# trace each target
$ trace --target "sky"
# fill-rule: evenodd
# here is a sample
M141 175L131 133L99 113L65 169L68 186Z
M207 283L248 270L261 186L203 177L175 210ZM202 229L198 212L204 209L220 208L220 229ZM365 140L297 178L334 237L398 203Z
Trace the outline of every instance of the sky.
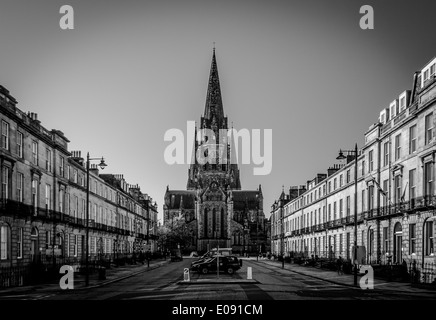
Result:
M297 1L201 0L118 1L40 0L36 1L0 0L0 83L17 99L20 110L35 112L44 128L61 130L70 141L69 150L81 150L83 156L89 151L91 157L104 157L108 165L104 173L123 174L128 183L137 184L157 202L161 220L165 188L186 190L188 164L167 165L163 153L170 143L164 140L165 131L175 128L187 133L187 121L199 121L204 109L213 48L215 44L224 111L236 129L272 129L272 171L266 175L253 175L254 164L240 166L242 189L254 190L262 185L265 215L269 218L271 206L285 187L304 184L336 163L339 149L352 149L355 143L363 147L365 130L378 121L379 112L404 91L412 87L413 73L423 67L436 53L434 14L436 2L426 0L404 1L311 0ZM62 16L60 9L64 4L74 8L74 30L62 30L59 23ZM360 29L360 7L370 5L374 10L374 29Z

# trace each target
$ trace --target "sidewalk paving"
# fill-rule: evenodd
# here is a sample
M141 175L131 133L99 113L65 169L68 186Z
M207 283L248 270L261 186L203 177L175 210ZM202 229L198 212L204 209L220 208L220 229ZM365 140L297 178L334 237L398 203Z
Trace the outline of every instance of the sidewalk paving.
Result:
M146 260L144 264L138 263L131 265L117 266L119 267L113 266L106 270L106 279L103 280L99 279L99 275L97 271L89 275L89 287L86 286L86 277L84 274L74 273L74 290L86 290L102 286L128 278L144 272L152 270L157 268L170 262L169 258L165 260L159 259L155 260L151 260L148 267ZM40 292L38 293L46 293L60 290L59 280L51 281L53 282L25 286L4 288L0 290L0 295L7 293L19 294ZM60 278L63 275L59 274Z
M326 281L339 285L356 288L354 285L354 274L345 274L339 275L337 272L310 266L303 266L296 264L284 262L284 269L295 272L299 274ZM415 287L408 282L389 281L375 277L374 280L374 290L379 291L391 291L414 294L427 293L425 294L435 293L435 290ZM255 258L251 257L242 259L247 260L261 264L266 264L282 268L282 261L272 260L264 258L259 258L257 262ZM358 276L358 289L360 281L361 276ZM255 275L252 276L255 280Z

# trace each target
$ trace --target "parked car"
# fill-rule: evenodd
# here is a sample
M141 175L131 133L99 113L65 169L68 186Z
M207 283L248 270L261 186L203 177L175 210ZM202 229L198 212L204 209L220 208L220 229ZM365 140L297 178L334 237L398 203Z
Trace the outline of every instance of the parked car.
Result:
M196 260L190 263L192 267L193 265L204 261L209 258L216 256L217 252L217 248L213 248L213 249L207 252L201 256ZM219 254L224 256L228 256L232 254L232 249L230 248L219 248L218 253L219 251Z
M194 263L191 266L191 270L204 274L211 272L217 271L217 258L219 258L219 270L226 273L231 274L240 269L242 265L242 260L238 259L238 257L229 255L230 256L216 256L212 257L200 262Z

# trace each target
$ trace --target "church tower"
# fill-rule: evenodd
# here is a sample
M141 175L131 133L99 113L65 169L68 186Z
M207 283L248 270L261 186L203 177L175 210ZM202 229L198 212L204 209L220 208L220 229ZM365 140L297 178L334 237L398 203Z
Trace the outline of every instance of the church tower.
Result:
M200 120L200 131L196 129L195 133L200 132L201 140L194 140L194 153L199 150L205 158L212 160L204 164L200 164L194 154L193 161L188 172L188 178L187 189L192 190L206 187L214 181L224 190L241 190L241 185L239 175L239 169L237 164L231 164L231 149L232 145L230 139L226 139L228 132L228 118L224 116L224 112L220 85L215 50L214 47L208 86L204 114ZM215 138L212 142L207 135L207 132L213 132Z
M184 219L189 233L192 239L190 245L190 249L204 252L215 247L232 247L234 253L253 252L264 252L266 241L265 217L263 211L263 197L261 187L256 190L241 190L240 173L237 163L230 163L235 157L232 149L234 144L229 135L228 119L225 115L218 72L216 54L214 48L212 59L204 111L200 119L199 128L195 127L194 152L191 164L188 170L187 190L172 190L167 187L164 203L164 222L172 222L177 217Z

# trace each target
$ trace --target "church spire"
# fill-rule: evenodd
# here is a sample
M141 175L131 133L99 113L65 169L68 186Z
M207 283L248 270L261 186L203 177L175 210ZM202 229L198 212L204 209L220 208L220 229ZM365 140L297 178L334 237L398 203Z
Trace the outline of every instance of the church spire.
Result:
M224 119L224 115L222 101L220 85L217 66L215 50L215 45L214 47L209 80L206 101L204 116L204 119L211 120L215 115L216 121L221 121Z

